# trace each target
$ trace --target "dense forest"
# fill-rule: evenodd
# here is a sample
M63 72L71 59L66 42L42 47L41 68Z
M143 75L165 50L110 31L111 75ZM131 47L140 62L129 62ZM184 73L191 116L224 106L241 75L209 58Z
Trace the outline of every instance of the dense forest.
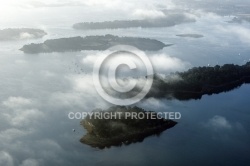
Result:
M76 37L64 38L47 40L43 43L35 44L33 43L28 45L24 45L20 50L21 50L26 53L32 54L41 53L62 52L69 52L85 50L105 50L113 46L118 45L131 45L136 47L139 49L144 50L155 51L163 49L164 47L171 46L171 44L167 45L157 40L145 38L127 37L121 37L110 35L107 35L103 36L93 36L79 37L81 36Z
M121 113L120 117L106 119L104 118L97 118L93 115L88 115L81 123L88 133L82 137L80 141L85 144L89 145L93 147L102 148L113 146L120 146L124 144L128 145L132 143L141 142L147 137L151 135L157 135L167 129L176 126L177 122L169 120L162 118L156 118L154 119L150 118L146 118L146 114L149 113L156 115L156 112L149 112L142 109L138 107L128 107L116 106L110 108L106 110L95 110L92 112L97 112L103 115L103 114L108 113L112 113L116 114ZM145 114L145 118L141 119L136 119L130 117L126 118L125 113L133 113L131 112L137 113L141 113Z
M181 37L185 37L196 38L201 38L205 36L198 34L179 34L175 36Z
M167 27L172 26L183 23L195 22L195 19L187 17L186 15L180 14L173 14L163 18L158 19L154 19L136 20L117 20L113 21L95 22L89 22L77 23L73 25L73 28L78 29L84 29L82 30L91 29L109 29L128 28L134 28L139 27L144 28L163 27Z
M178 79L174 79L162 78L157 75L155 75L153 86L147 96L148 97L165 97L170 99L175 98L181 100L196 99L200 99L203 95L207 94L209 95L229 91L240 86L245 83L250 83L250 62L249 62L242 66L231 64L226 64L222 66L217 65L213 67L195 67L185 72L174 73Z

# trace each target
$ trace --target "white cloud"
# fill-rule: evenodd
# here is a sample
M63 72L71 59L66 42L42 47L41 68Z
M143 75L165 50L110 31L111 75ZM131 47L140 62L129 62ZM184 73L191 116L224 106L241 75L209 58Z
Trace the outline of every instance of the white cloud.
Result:
M37 160L33 159L27 159L25 160L24 160L20 166L39 166L39 162Z
M153 111L154 110L160 110L158 109L163 110L167 110L165 109L169 108L169 105L168 107L165 101L164 103L164 101L153 98L147 98L149 99L145 99L142 103L139 103L140 107L141 105L142 107Z
M191 65L187 62L181 60L181 59L174 57L172 57L166 54L153 54L151 55L147 55L149 58L153 66L155 71L153 72L158 73L167 74L167 73L179 71L183 71L190 67ZM97 59L109 54L108 52L106 53L99 53L87 55L87 56L83 58L82 62L84 66L88 68L89 70L93 70L93 67ZM138 63L139 66L136 66L140 69L143 67L141 63ZM122 60L121 62L123 62Z
M182 71L188 68L190 65L189 63L181 60L175 57L172 57L168 55L164 54L156 54L151 56L150 55L151 62L154 68L156 73L160 73L164 74L177 71Z
M1 141L6 142L4 143L11 142L14 140L19 139L22 137L32 133L33 132L32 130L26 131L14 128L10 128L4 131L1 131L0 134Z
M165 15L162 11L154 10L156 9L151 10L143 9L136 9L133 13L134 16L144 19L151 19L164 18L165 16Z
M202 124L202 127L206 128L206 129L211 132L208 132L210 135L212 139L217 140L228 141L232 141L236 138L237 139L241 137L245 137L247 132L242 124L238 122L234 122L230 121L224 117L222 116L216 115L210 119Z
M95 61L96 63L97 58L101 56L104 56L105 53L98 53L94 54L90 54L83 58L82 60L82 64L87 68L91 69L92 71Z
M231 129L232 127L232 126L226 118L218 115L214 116L213 118L209 119L209 120L206 124L206 126L215 130Z
M66 92L57 92L50 94L49 103L51 106L56 108L61 112L64 110L67 114L71 108L75 107L79 107L85 110L86 111L90 111L92 110L88 108L94 108L99 107L106 108L106 106L107 102L99 96L93 84L93 79L92 75L84 75L84 78L80 75L69 75L71 76L67 76L67 78L71 83L71 88L73 89L70 89ZM96 102L93 102L93 98L94 100ZM73 110L71 111L75 111L77 110Z
M218 22L216 23L212 23L211 21L211 24L215 24L208 34L207 33L206 37L211 37L206 39L209 41L218 43L220 45L224 45L228 46L232 44L238 43L242 43L248 45L250 45L250 32L249 25L247 24L233 24L225 23L225 25L220 25L222 24ZM222 42L221 42L222 40L226 40Z
M30 99L25 98L21 97L9 97L7 100L2 102L3 105L9 108L18 108L26 106L28 106L32 105L32 100Z
M29 109L25 110L20 110L14 111L16 112L12 115L11 116L10 121L11 125L15 126L16 127L30 127L30 125L32 125L36 124L36 122L44 118L44 113L43 113L40 111L36 109Z
M68 78L71 80L72 80L73 86L75 91L79 91L86 92L84 93L90 95L91 93L93 96L93 91L94 87L93 83L93 79L92 75L87 75L84 77L80 77L76 76Z
M97 7L101 7L112 8L117 7L123 2L120 0L83 0L85 1L77 0L73 1L69 0L60 0L62 1L54 0L42 0L44 1L38 0L20 0L17 2L7 3L5 4L9 6L13 5L22 7L27 8L39 8L58 7L63 7L78 6Z
M35 108L32 108L36 106L34 101L30 99L21 97L10 97L2 103L5 107L9 108L9 111L8 109L1 112L2 116L8 121L9 125L19 128L25 127L26 128L31 128L35 126L35 124L36 124L45 117L44 113L39 110Z
M36 37L32 34L25 32L20 34L20 39L31 39Z
M168 1L164 0L158 0L156 4L155 2L155 6L160 9L164 9L171 10L178 8L174 2L173 4L173 0L166 0Z
M43 70L39 73L42 73L40 74L46 78L47 77L51 77L56 76L56 74L50 71L46 70Z
M83 5L92 6L99 6L111 8L117 7L122 4L122 1L120 0L103 0L105 1L101 0L87 0L81 3L85 4ZM125 6L127 3L123 1Z
M245 43L250 44L250 29L247 27L245 27L241 25L232 25L230 24L226 26L220 26L222 25L215 26L216 30L221 33L225 33L224 34L229 36L238 38L241 42Z
M223 18L215 13L209 12L199 9L195 10L193 10L189 13L186 13L186 15L190 15L188 16L192 17L196 19L199 19L200 18L209 22L212 21L221 21L222 19Z
M14 162L12 157L9 153L2 151L0 151L0 165L3 166L14 166Z

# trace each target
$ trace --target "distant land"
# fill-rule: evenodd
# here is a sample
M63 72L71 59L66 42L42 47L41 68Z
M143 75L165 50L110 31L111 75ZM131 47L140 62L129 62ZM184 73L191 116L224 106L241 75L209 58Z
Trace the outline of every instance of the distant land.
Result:
M236 23L240 24L244 22L242 21L250 22L250 14L238 14L238 16L237 17L233 17L230 21L226 21L229 23Z
M10 28L6 29L0 30L0 41L9 40L21 40L28 39L41 38L48 34L44 31L39 29L23 28L17 29L19 28Z
M153 39L146 38L128 37L121 37L110 35L106 35L104 36L93 36L79 37L81 36L76 37L64 38L47 40L43 43L34 44L34 43L26 45L23 46L20 50L24 52L25 53L32 54L41 53L62 52L69 52L85 50L105 50L113 46L118 45L131 45L136 47L139 49L146 51L146 50L151 51L155 51L163 49L165 47L173 45L171 44L167 45L157 40Z
M183 37L196 38L201 38L205 36L198 34L177 34L179 35L175 35L179 37Z
M250 83L250 62L249 62L242 66L231 64L226 64L222 66L217 65L214 67L195 67L185 72L181 72L175 73L166 77L158 75L154 75L154 80L153 85L150 91L147 95L147 97L165 98L182 100L199 99L204 95L208 95L217 94L229 91L241 86L241 85L246 83Z
M240 24L244 21L242 19L238 17L236 17L232 18L230 21L226 21L226 22L231 23L236 23Z
M165 17L166 18L155 19L135 20L117 20L113 21L95 22L89 22L77 23L73 25L73 28L76 29L88 30L88 29L92 30L93 29L110 29L129 28L139 28L137 27L145 28L164 27L168 27L173 26L184 23L188 23L195 22L196 20L192 18L190 18L183 14L172 14Z
M147 137L153 135L158 135L162 132L166 130L175 126L177 122L163 118L156 117L156 112L150 112L146 111L141 108L137 107L130 107L116 106L110 108L106 110L95 110L91 112L95 113L98 112L103 116L107 113L111 113L117 115L116 118L99 118L93 115L92 116L88 115L85 119L81 121L81 125L87 130L87 134L83 136L80 140L83 143L89 145L93 147L102 149L104 148L108 148L112 146L117 146L128 145L132 143L141 142ZM137 115L141 114L145 115L144 118L137 118L126 117L125 113L136 113ZM152 118L152 115L147 117L147 113L151 113L156 118ZM120 114L120 119L118 115L118 114Z

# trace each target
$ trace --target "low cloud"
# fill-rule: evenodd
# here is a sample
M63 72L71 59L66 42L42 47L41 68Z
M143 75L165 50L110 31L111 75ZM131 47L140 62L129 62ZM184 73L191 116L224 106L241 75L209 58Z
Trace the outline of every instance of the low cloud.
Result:
M44 118L44 114L40 111L36 109L29 109L25 110L17 110L14 115L10 120L10 121L13 126L20 127L30 127L30 125L35 125L37 121L42 119Z
M232 25L234 26L229 25L227 26L216 26L216 28L217 30L232 36L232 35L239 39L241 42L245 43L250 44L250 29L246 27L239 25Z
M247 133L242 123L235 121L231 121L226 118L226 117L218 115L214 115L210 120L209 118L206 122L202 123L202 130L206 129L206 133L209 135L207 136L212 138L211 139L215 140L219 140L224 142L227 141L235 141L239 139L240 138L247 138ZM240 144L243 143L239 141Z
M8 153L4 151L0 151L0 165L3 166L14 166L14 162L12 156Z
M217 115L212 118L207 121L206 126L215 130L224 130L224 129L228 130L232 128L232 126L228 120L225 117Z
M136 9L133 14L136 18L137 17L144 19L155 19L162 18L166 17L164 13L162 11L154 10L138 9Z
M32 34L25 32L20 34L20 39L31 39L36 37Z
M218 131L238 131L245 132L244 126L241 123L237 122L231 122L227 119L224 117L219 115L215 115L214 117L210 119L205 123L204 122L204 127L205 127L212 130L220 132Z
M7 120L9 124L10 125L14 127L21 128L30 128L34 127L37 122L38 121L43 119L45 115L44 114L44 113L33 107L35 107L37 103L36 103L30 99L25 98L21 97L10 97L2 103L7 109L2 112L3 115L1 116L5 117L5 120Z
M38 8L53 7L64 7L75 6L79 6L83 5L83 3L76 1L64 1L60 2L56 1L52 2L54 1L43 2L45 1L39 1L35 0L37 1L27 1L24 3L19 3L18 6L20 6L24 8Z
M175 57L172 57L168 55L164 54L156 54L151 56L150 57L151 61L153 66L155 70L155 73L166 74L171 73L169 72L183 71L187 69L191 66L188 62L182 61L182 60Z
M14 108L12 109L17 108L33 105L31 104L33 103L31 99L29 99L21 97L9 97L8 99L2 102L3 105L9 108Z
M160 99L150 98L146 98L148 99L143 99L142 102L138 103L138 106L142 108L146 108L144 109L154 111L165 110L170 110L171 108L171 107L167 101L168 100L162 99L158 100Z
M69 0L65 0L61 1L53 0L48 1L48 0L43 1L37 0L33 1L29 0L22 0L19 2L12 3L12 5L19 6L25 8L42 8L67 7L77 6L94 7L102 7L111 8L118 7L123 2L120 0L107 0L103 1L97 0L87 0L83 1L75 0L73 1Z
M33 159L27 159L25 160L24 160L20 166L39 166L39 162L37 160Z
M23 130L15 128L9 128L9 129L2 131L1 131L0 135L1 141L5 143L5 144L8 143L12 142L14 140L19 139L23 137L33 133L33 131L32 130L26 131L28 130Z
M147 55L149 58L153 66L155 74L156 73L163 74L167 74L173 72L186 70L191 67L191 64L178 58L169 56L169 55L163 53L161 54L149 54ZM93 67L97 59L109 54L110 53L106 51L106 53L98 53L94 54L92 53L88 55L82 59L82 64L89 69L86 70L91 71L93 70ZM143 67L140 63L138 67L139 69Z

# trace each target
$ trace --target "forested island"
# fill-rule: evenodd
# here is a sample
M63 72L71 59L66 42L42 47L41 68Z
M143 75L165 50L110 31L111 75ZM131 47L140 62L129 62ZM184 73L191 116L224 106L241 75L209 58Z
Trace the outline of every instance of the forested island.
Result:
M141 142L147 137L153 135L158 135L165 130L175 126L177 122L163 118L157 117L155 112L151 112L143 110L142 108L136 107L115 106L110 108L106 110L94 110L93 113L98 113L102 115L101 117L97 117L93 114L90 116L89 114L80 124L87 130L87 134L82 137L80 141L83 143L100 149L107 148L114 146L128 145L132 143ZM131 115L132 113L136 113L137 115L142 114L146 117L138 119L125 115L127 114ZM148 114L155 115L156 118L153 118L150 116L147 117ZM110 115L109 118L104 118L104 114ZM113 118L110 116L113 115Z
M171 44L165 44L157 40L153 39L146 38L128 37L121 37L110 35L106 35L104 36L93 36L79 37L81 36L76 37L64 38L47 40L43 43L34 44L34 43L26 45L23 46L20 50L24 52L25 53L33 54L40 53L63 52L69 52L85 50L105 50L113 46L118 45L131 45L136 47L139 49L146 51L146 50L151 51L155 51L163 49L165 47L173 45Z
M0 30L0 41L9 40L21 40L28 39L41 38L47 34L45 31L39 29L23 28L7 28L9 29L4 29Z
M179 37L183 37L196 38L201 38L205 36L198 34L177 34L179 35L175 35Z
M113 21L95 22L89 22L77 23L73 25L73 28L78 29L86 30L91 29L110 29L129 28L139 28L137 27L145 28L164 27L168 27L184 23L188 23L195 22L196 20L192 18L190 18L183 14L172 14L165 17L166 18L155 19L135 20L117 20Z
M213 67L195 67L185 72L180 72L172 74L168 76L164 77L158 75L154 75L154 80L153 85L150 91L147 95L147 97L152 97L173 99L174 98L179 100L200 99L203 95L208 94L206 95L218 94L222 92L226 92L238 87L245 83L250 83L250 62L249 62L242 66L231 64L226 64L222 66L217 65Z

